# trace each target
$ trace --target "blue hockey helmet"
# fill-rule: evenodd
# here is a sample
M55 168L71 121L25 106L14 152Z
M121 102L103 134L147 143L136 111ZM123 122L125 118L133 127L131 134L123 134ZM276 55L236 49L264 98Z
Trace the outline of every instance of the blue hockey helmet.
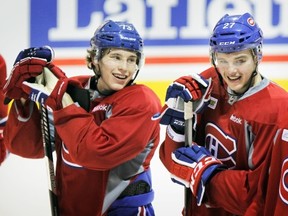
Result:
M102 50L108 48L120 48L125 49L136 52L138 57L138 68L140 69L143 64L144 60L143 49L143 41L134 26L130 23L118 21L107 20L100 26L96 30L93 36L90 41L91 48L95 51L96 56L95 57L99 60L102 56Z
M262 31L254 20L253 15L246 13L242 15L233 15L231 16L227 14L222 17L218 22L214 28L212 35L210 39L210 54L213 56L215 52L226 53L236 52L241 51L247 49L252 49L255 56L257 56L258 62L262 60L262 51L263 35Z

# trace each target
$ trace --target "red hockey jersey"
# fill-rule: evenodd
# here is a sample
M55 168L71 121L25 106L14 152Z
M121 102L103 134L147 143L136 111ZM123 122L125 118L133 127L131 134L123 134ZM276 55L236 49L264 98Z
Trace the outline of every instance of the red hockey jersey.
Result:
M8 106L6 105L4 105L4 100L3 87L5 83L7 74L6 63L2 55L0 55L0 164L2 163L6 156L6 149L4 144L3 143L3 130L7 120L8 110Z
M271 151L273 145L273 141L277 128L278 114L285 103L287 104L288 94L280 87L265 78L263 78L260 84L251 88L241 97L231 96L227 92L214 68L210 68L202 73L202 76L206 78L212 77L213 81L213 88L211 96L211 101L208 107L201 116L197 116L196 142L200 145L207 147L211 153L229 167L228 170L219 172L214 176L206 187L205 205L197 206L194 196L188 205L188 215L245 215L257 215L255 212L259 211L265 207L258 205L258 210L251 206L255 202L257 191L264 185L260 185L259 180L264 173L262 169L265 167L265 161L268 160L267 156ZM174 142L167 133L165 140L161 146L160 151L160 158L169 171L170 168L171 158L171 152L175 149L183 145L183 143Z
M99 216L108 209L109 205L114 201L130 182L139 174L149 169L151 159L158 145L160 127L158 122L152 121L151 117L161 109L160 101L154 92L144 85L135 84L127 87L109 96L96 98L91 103L91 109L89 113L75 104L54 112L54 124L57 132L56 141L57 163L56 176L57 190L61 216L68 216L91 215ZM5 131L5 144L11 152L24 157L35 158L43 157L42 137L40 127L40 112L31 112L30 102L20 111L17 102L13 103ZM81 81L87 84L91 81L82 77ZM32 103L33 109L37 109L36 105Z
M257 198L255 203L251 205L250 212L257 212L258 215L269 216L288 215L288 192L287 188L288 182L288 114L288 107L284 107L278 115L278 124L279 128L275 135L271 151L269 151L265 160L265 166L263 169L259 183L260 187L257 192Z

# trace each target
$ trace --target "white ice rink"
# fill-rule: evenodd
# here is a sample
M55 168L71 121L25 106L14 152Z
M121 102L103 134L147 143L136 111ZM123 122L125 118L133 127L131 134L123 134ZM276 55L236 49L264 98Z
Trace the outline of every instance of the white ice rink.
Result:
M50 212L46 166L45 161L41 159L26 159L10 154L8 158L0 167L0 216L51 216ZM157 216L180 216L183 204L184 190L182 186L172 183L169 173L165 170L159 159L157 151L151 165L152 169L153 186L155 191L154 209ZM161 140L163 139L164 131L162 127Z

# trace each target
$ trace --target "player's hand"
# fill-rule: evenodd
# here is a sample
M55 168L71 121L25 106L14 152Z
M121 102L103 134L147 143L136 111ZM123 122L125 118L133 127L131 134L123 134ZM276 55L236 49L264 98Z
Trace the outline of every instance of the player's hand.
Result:
M205 148L196 144L195 144L190 147L183 147L179 148L172 153L173 163L170 171L172 180L177 183L181 184L189 188L190 187L194 196L196 197L198 205L201 205L205 191L205 186L215 173L226 168L221 161L212 156L210 152Z
M185 121L184 118L184 105L186 102L193 101L193 113L200 113L208 104L210 100L210 96L212 88L211 77L208 81L197 74L193 74L190 76L184 76L179 78L169 85L166 94L165 104L160 112L156 114L152 117L152 120L160 120L160 124L166 125L170 125L175 132L179 134L184 134Z
M209 103L210 99L210 95L212 90L212 79L205 79L201 76L198 74L194 73L190 75L192 76L184 76L179 78L172 83L169 87L166 94L166 101L171 98L181 97L185 102L192 101L193 103L193 111L196 113L201 113L204 109Z
M49 63L53 61L55 54L54 55L54 50L49 46L44 46L42 47L32 47L22 50L18 55L15 60L14 65L18 62L19 62L24 59L28 58L32 58L45 59L47 63Z
M65 73L59 68L52 63L49 63L44 69L43 73L36 77L36 83L23 82L23 89L30 99L34 101L45 105L53 110L57 110L65 107L75 102L77 102L81 107L87 111L89 111L90 105L90 95L89 91L83 88L80 81L74 79L70 79L66 77Z
M47 65L46 72L44 73L46 81L46 86L51 93L47 99L48 100L44 103L48 106L53 110L57 110L65 107L75 102L77 102L81 107L87 111L89 111L90 103L90 94L88 90L84 89L80 81L79 80L71 79L67 78L65 74L61 69L51 63Z
M152 117L152 120L156 120L160 119L160 124L165 125L171 125L173 131L179 134L184 135L185 120L184 119L184 102L182 98L180 97L176 97L178 98L169 98L165 103L160 112L156 114Z
M42 73L43 69L49 62L53 60L54 53L52 49L47 47L41 48L31 48L23 50L19 53L16 59L12 70L9 77L6 82L3 88L4 93L6 98L5 100L5 104L9 103L10 99L18 99L23 98L27 100L28 96L24 91L23 93L22 87L23 81L35 82L35 78Z
M32 83L25 81L23 83L23 91L28 94L30 99L35 102L48 106L53 110L59 109L63 107L62 100L66 92L69 81L64 72L60 69L51 63L46 67L44 67L43 73L36 77L36 82ZM69 98L66 94L65 99ZM70 103L73 103L72 98ZM69 101L65 101L65 105L66 103Z

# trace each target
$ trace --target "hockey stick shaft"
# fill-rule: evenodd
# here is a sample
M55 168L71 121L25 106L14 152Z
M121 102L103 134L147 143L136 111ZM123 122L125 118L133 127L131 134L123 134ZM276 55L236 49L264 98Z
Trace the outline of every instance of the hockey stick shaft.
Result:
M43 143L44 149L47 168L49 193L51 211L51 215L54 216L58 216L58 203L56 191L56 184L54 168L53 155L53 150L52 146L50 133L49 122L48 111L44 105L40 105L41 113L41 126L43 139Z
M184 103L184 110L185 128L185 146L191 146L193 141L193 123L192 118L193 120L193 104L190 100L189 102ZM185 216L188 216L188 210L189 202L191 202L191 191L189 188L185 188L184 195L184 208L185 208L184 212Z
M193 137L193 127L192 129L193 123L192 124L193 114L193 104L190 100L189 102L184 103L184 110L185 128L185 144L186 146L190 146L192 145Z

